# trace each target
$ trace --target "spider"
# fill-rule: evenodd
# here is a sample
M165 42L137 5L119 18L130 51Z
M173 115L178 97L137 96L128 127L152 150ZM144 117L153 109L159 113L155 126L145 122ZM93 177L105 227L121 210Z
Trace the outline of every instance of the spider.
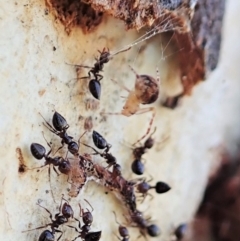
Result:
M153 112L152 117L149 123L149 126L146 133L137 141L134 145L141 141L143 139L149 134L155 115L155 108L153 107L149 107L141 108L140 105L141 104L145 105L154 103L158 98L159 94L159 87L160 81L159 72L157 68L157 77L156 79L148 75L140 75L130 66L129 66L131 70L132 70L136 77L135 83L135 87L132 91L126 87L122 85L120 86L124 89L129 92L129 94L123 107L122 111L119 113L103 113L101 114L119 115L123 115L129 117L135 114L142 114L148 112ZM112 81L118 84L120 84L118 82L112 79Z

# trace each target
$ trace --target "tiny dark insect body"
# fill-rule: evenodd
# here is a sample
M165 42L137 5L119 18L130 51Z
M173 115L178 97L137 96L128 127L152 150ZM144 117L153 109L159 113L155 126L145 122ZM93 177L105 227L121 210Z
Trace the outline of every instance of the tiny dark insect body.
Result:
M55 237L54 236L54 232L48 231L50 230L47 230L43 231L39 237L38 241L54 241Z
M59 171L63 174L68 175L69 175L72 167L68 159L65 159L59 156L53 158L49 156L52 150L52 148L46 155L46 149L41 145L37 143L32 143L30 147L31 152L34 157L39 160L41 160L43 157L45 160L45 164L42 166L36 168L32 168L28 170L37 169L38 169L48 165L48 173L49 181L51 189L51 193L54 200L55 200L54 197L52 190L51 183L51 170L50 165L52 165L53 169L58 176L59 174L55 167L57 166ZM50 144L48 143L47 143L49 146L51 148Z
M101 235L101 231L92 232L88 232L90 231L93 220L93 218L92 214L93 208L89 202L85 199L84 199L89 205L92 209L92 211L90 212L87 208L85 212L84 209L83 210L81 206L79 203L80 211L80 217L82 217L82 220L84 224L81 228L80 220L79 222L78 229L76 227L68 225L68 227L75 229L75 231L79 233L80 234L76 237L75 237L73 241L80 237L82 240L89 241L97 241L100 239ZM77 218L76 220L78 221Z
M129 237L130 238L128 229L124 226L121 225L117 220L116 214L117 213L113 212L114 214L116 223L119 224L119 228L118 229L119 234L121 237L121 238L117 236L120 241L129 241Z
M146 152L147 149L151 149L153 147L154 143L154 139L152 137L156 130L156 127L153 132L146 140L144 143L145 144L140 145L140 146L133 149L133 155L135 159L134 160L132 163L131 168L134 174L135 173L137 175L141 175L143 174L145 170L144 163L142 161L142 157Z
M141 235L146 236L146 232L149 236L154 237L156 237L160 235L160 231L159 227L155 224L151 224L149 225L146 220L147 219L144 219L143 215L140 211L136 210L134 211L136 212L130 213L130 217L133 225L135 225L139 228Z
M95 58L96 61L93 67L86 66L82 65L76 65L77 68L81 67L86 68L90 68L89 72L87 77L81 77L80 79L90 78L89 86L89 90L93 97L99 100L101 96L101 85L100 80L102 80L103 76L100 74L99 73L103 71L104 64L108 63L110 60L110 54L109 49L103 48L103 50L102 51L98 51L100 54L99 58ZM91 75L95 78L91 79Z
M58 237L57 241L62 237L63 233L62 231L58 229L59 227L60 226L66 223L67 223L69 218L73 218L74 213L73 212L72 208L69 204L67 200L62 197L60 206L59 207L59 211L56 215L55 213L55 219L52 218L52 215L50 211L44 207L39 204L36 204L48 212L51 220L51 223L49 223L43 226L38 227L34 229L23 231L21 232L26 232L44 228L50 226L52 231L46 230L42 232L40 236L38 241L54 241L54 238L55 232L61 233L62 234ZM65 200L64 204L62 206L62 201Z
M174 234L176 236L177 240L182 240L186 233L187 229L187 224L181 224L175 229Z
M111 144L108 143L103 136L98 133L99 132L93 131L92 138L94 143L96 147L100 149L104 149L103 153L98 152L96 149L86 144L83 144L88 147L89 147L96 152L93 154L98 154L105 159L108 165L107 168L108 168L117 164L117 161L115 157L110 153L109 154L110 147L111 149Z
M105 138L97 132L93 130L92 138L94 143L97 148L101 149L105 149L105 152L108 152L111 147L112 146L108 143L107 142Z
M59 150L66 144L68 147L69 152L76 156L78 156L79 144L77 144L74 140L73 142L73 137L69 136L66 131L69 127L65 118L57 112L55 110L54 116L53 114L52 122L53 126L44 119L44 116L43 118L45 121L44 125L53 133L57 135L62 139L61 143L62 145L57 151Z
M156 193L161 194L165 193L169 191L171 189L169 185L165 183L160 181L156 183L156 185L155 186L151 186L144 178L143 181L142 181L136 185L137 191L142 194L143 200L141 201L145 201L144 200L147 195L153 196L147 192L151 189L155 189Z
M55 168L55 166L58 166L58 170L62 173L68 175L71 169L71 166L68 160L66 160L59 156L53 158L49 156L52 150L52 148L46 155L46 149L41 145L37 143L32 143L30 147L31 152L34 157L39 160L41 160L43 157L45 160L45 164L39 168L43 167L47 165L51 165L52 163L54 171L58 174L58 173ZM50 173L50 168L49 171Z

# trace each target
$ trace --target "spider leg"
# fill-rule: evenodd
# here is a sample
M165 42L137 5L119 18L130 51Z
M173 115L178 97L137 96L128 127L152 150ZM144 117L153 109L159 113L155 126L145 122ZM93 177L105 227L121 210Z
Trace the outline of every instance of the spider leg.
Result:
M118 84L120 87L129 92L131 92L131 90L126 87L122 84L121 84L117 81L113 79L111 79L114 83Z
M151 129L156 113L156 112L154 107L149 107L147 108L143 108L138 110L135 114L141 114L146 113L152 111L152 117L149 123L149 126L145 134L132 145L134 146L148 135Z

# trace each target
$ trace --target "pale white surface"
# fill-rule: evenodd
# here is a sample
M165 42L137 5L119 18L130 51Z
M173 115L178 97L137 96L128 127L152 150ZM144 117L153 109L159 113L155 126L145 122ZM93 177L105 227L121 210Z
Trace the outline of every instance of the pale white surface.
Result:
M112 50L117 50L130 43L140 36L132 31L125 32L122 24L112 19L105 19L97 31L89 35L84 35L76 28L69 37L65 34L62 26L54 21L54 16L44 14L44 3L35 1L20 3L1 1L0 13L0 60L1 64L0 109L1 116L0 121L1 134L0 149L1 162L0 177L0 240L37 240L42 230L22 234L21 231L39 226L49 222L47 213L36 205L37 200L42 200L42 204L55 213L62 193L67 193L68 185L64 176L57 177L52 171L52 180L53 192L58 204L55 204L50 193L46 193L49 187L47 167L39 172L30 171L22 175L18 175L18 161L15 148L21 147L27 165L33 167L41 165L43 161L37 161L31 155L29 147L32 142L38 142L47 146L40 132L44 131L46 138L58 146L60 141L42 126L42 119L38 113L39 112L50 121L54 108L65 116L70 125L69 133L77 139L82 134L84 118L92 115L95 129L104 135L113 146L112 151L122 166L126 177L133 178L130 169L132 159L131 150L125 143L133 143L146 132L151 114L139 115L128 118L123 116L108 116L106 121L102 121L99 112L103 110L109 112L120 112L125 100L120 98L128 94L109 79L112 78L121 81L130 88L134 85L134 74L129 70L128 63L140 73L156 76L156 67L158 67L163 81L162 93L169 90L168 78L177 79L177 70L174 66L174 54L164 61L158 58L162 56L161 37L157 36L145 43L145 49L139 54L139 46L117 56L104 67L104 78L102 82L102 98L99 111L86 110L84 102L91 97L87 89L87 81L80 81L74 85L74 81L68 81L77 76L73 67L64 62L92 65L98 50L108 46ZM223 42L219 66L206 81L196 86L191 97L185 97L179 108L173 111L162 107L156 102L157 114L154 123L157 127L155 148L146 154L146 174L154 176L154 182L161 180L170 184L173 188L169 193L155 197L152 201L148 200L138 207L160 225L163 235L155 240L167 240L172 226L191 220L201 198L210 171L221 147L225 146L234 153L235 144L239 137L240 105L240 70L239 65L240 47L239 43L240 31L239 23L240 1L228 0L223 35ZM112 211L116 210L120 221L123 213L122 204L110 194L105 195L105 189L93 183L88 183L80 196L70 202L78 214L77 203L86 197L94 208L93 230L103 230L102 240L116 240L117 227ZM62 240L73 240L72 234L66 233ZM131 229L131 241L138 235L135 229ZM84 142L91 141L90 133L84 137ZM160 143L165 136L169 136L168 142ZM172 54L170 48L164 55ZM52 51L55 45L57 51ZM88 73L83 69L83 75ZM81 91L83 95L76 95Z

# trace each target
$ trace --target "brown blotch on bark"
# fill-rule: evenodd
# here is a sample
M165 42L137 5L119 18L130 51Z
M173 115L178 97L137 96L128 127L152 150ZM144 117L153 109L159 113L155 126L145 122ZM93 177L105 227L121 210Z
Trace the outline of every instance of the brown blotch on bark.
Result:
M49 9L50 12L53 12L57 19L59 19L61 23L65 26L65 31L69 34L74 27L81 27L84 33L88 33L93 31L101 22L103 16L103 12L98 11L94 10L91 6L83 1L79 0L45 0L46 4Z
M18 172L20 173L24 173L26 170L25 160L24 159L21 148L17 147L16 150L16 154L19 161L19 165Z

